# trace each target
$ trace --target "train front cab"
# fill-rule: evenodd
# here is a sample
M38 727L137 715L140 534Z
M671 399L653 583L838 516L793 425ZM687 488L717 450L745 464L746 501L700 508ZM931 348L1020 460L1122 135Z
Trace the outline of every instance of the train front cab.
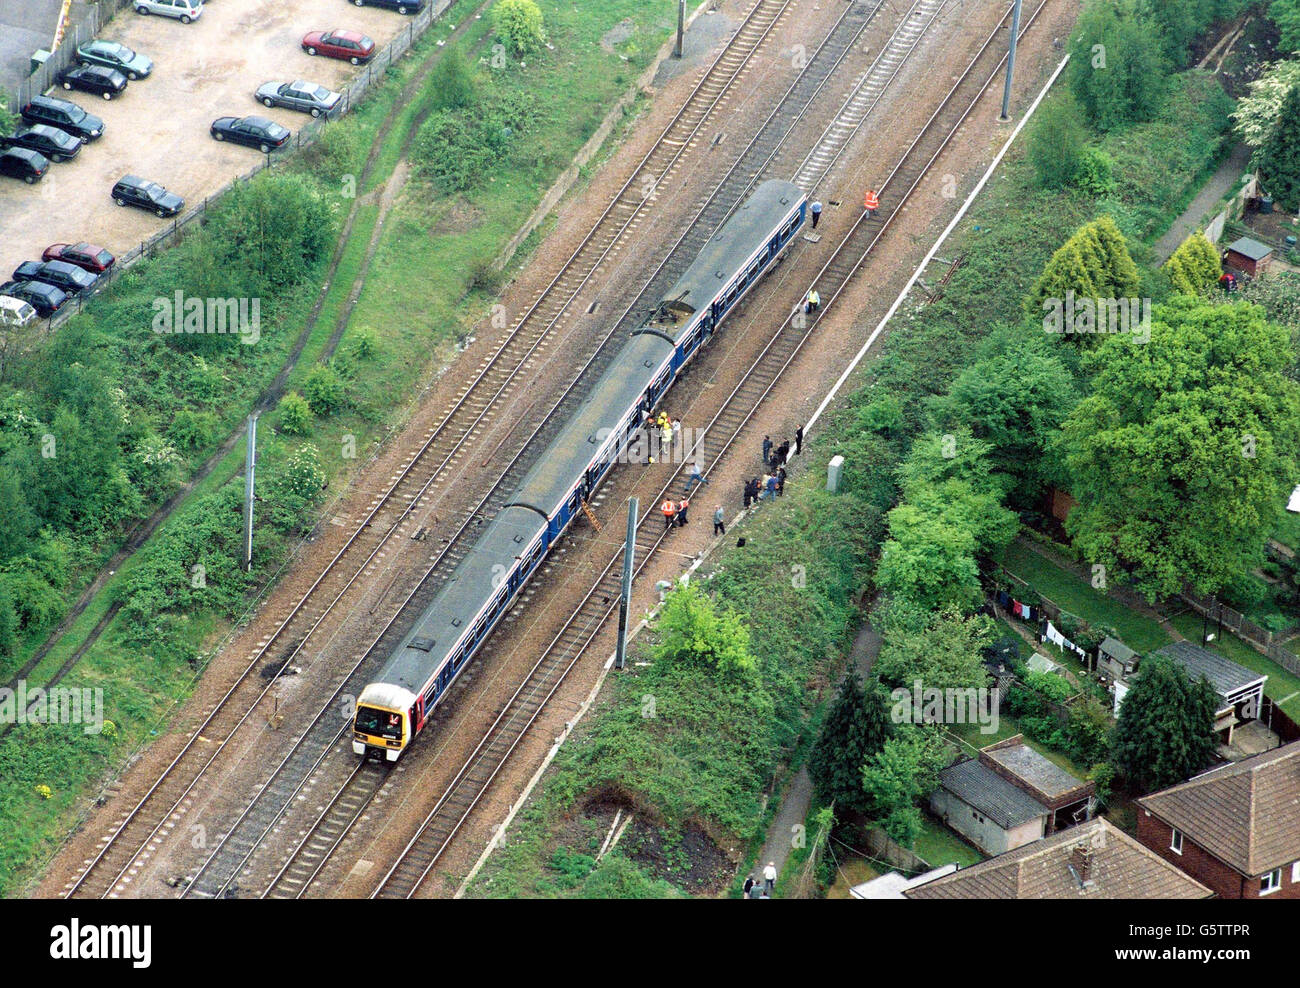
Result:
M363 691L358 701L354 718L353 749L356 754L394 763L406 748L415 732L422 726L423 712L418 697L401 688L385 684L370 684Z

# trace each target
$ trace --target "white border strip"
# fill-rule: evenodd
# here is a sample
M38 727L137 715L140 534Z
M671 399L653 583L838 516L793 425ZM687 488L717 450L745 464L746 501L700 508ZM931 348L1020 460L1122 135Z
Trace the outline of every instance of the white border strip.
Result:
M943 244L956 227L992 176L1014 141L1036 110L1069 61L1068 53L1062 60L1029 109L1014 129L984 174L947 227L932 246L888 311L873 331L804 427L805 437L811 432L814 425L833 400L883 331Z

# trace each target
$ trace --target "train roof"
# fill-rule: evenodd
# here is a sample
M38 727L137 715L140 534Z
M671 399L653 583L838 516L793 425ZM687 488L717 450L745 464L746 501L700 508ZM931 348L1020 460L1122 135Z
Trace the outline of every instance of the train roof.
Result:
M507 507L496 516L475 545L455 569L433 602L420 616L374 681L417 693L449 654L461 636L470 626L477 613L492 596L495 581L513 561L527 550L546 525L546 520L532 510L522 507Z
M770 239L790 211L805 198L804 192L792 183L780 180L769 180L759 185L751 195L712 236L689 267L662 299L662 304L674 309L688 308L693 311L712 301L733 276L742 271L757 248Z
M631 337L590 391L585 400L546 449L513 496L510 503L530 506L551 516L589 464L608 430L614 429L629 407L638 404L657 370L673 352L673 345L663 337L650 333L640 333Z

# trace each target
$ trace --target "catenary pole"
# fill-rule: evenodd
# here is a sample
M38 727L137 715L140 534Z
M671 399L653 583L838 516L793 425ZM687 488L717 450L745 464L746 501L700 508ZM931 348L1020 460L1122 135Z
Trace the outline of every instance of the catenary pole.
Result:
M634 562L635 540L639 503L637 497L629 498L627 529L619 608L618 634L616 653L615 668L621 669L625 668L627 630Z
M1016 56L1022 4L1022 0L1015 0L1012 17L1006 75L1000 120L1005 122L1010 120L1009 107Z

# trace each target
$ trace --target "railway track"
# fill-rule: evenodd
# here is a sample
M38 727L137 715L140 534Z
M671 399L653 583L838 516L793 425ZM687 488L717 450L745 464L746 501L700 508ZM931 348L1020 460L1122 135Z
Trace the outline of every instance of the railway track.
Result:
M935 161L951 141L1000 72L1007 56L996 45L1003 29L1001 25L987 39L881 186L882 204L886 196L894 205L871 220L862 215L812 282L824 296L824 307L811 319L786 318L703 431L704 462L716 463L729 449L757 409L812 336L817 323L838 298ZM621 552L615 552L577 609L549 645L398 858L373 891L372 898L410 898L418 890L534 721L617 607L621 577ZM654 523L659 500L676 494L685 468L680 468L656 496L648 498L637 525L637 574L671 531ZM1021 36L1033 26L1048 0L1042 0L1022 24Z
M691 222L638 297L614 323L580 373L469 516L489 520L503 506L532 462L526 451L544 446L548 435L564 423L567 411L586 394L586 383L599 375L641 310L662 296L667 279L675 279L734 206L762 177L816 97L821 94L884 2L848 5L821 46ZM238 883L255 852L322 765L329 751L347 752L347 727L333 728L319 715L293 753L277 768L267 788L236 823L219 848L194 878L185 895L220 896L241 892ZM446 578L473 544L476 530L465 523L431 568L399 613L417 612L433 599ZM938 11L930 9L935 0L916 0L866 74L871 76L883 61L890 67L883 79L891 81L917 43L912 20L920 12L930 25ZM294 859L304 855L315 868L321 841L310 831L293 847L281 872L301 873ZM391 625L366 652L384 656L397 645L405 627ZM355 695L369 679L371 670L363 660L338 691ZM267 894L303 895L311 881L282 884L276 878ZM346 830L333 830L336 843L346 836ZM340 792L355 784L349 778Z
M494 414L519 385L521 373L544 344L572 302L598 268L631 237L655 186L669 174L708 120L730 94L793 0L758 0L732 38L705 73L687 101L573 255L463 387L440 423L426 434L419 449L386 490L372 503L361 523L268 640L259 645L244 670L198 726L156 783L105 839L101 848L64 892L65 897L112 895L128 884L144 853L157 846L168 824L194 791L199 781L268 694L276 687L279 677L363 575L376 563L384 546L427 501L447 467L460 456L468 440L493 420ZM276 670L267 678L259 673L264 665ZM461 532L476 520L471 515Z

